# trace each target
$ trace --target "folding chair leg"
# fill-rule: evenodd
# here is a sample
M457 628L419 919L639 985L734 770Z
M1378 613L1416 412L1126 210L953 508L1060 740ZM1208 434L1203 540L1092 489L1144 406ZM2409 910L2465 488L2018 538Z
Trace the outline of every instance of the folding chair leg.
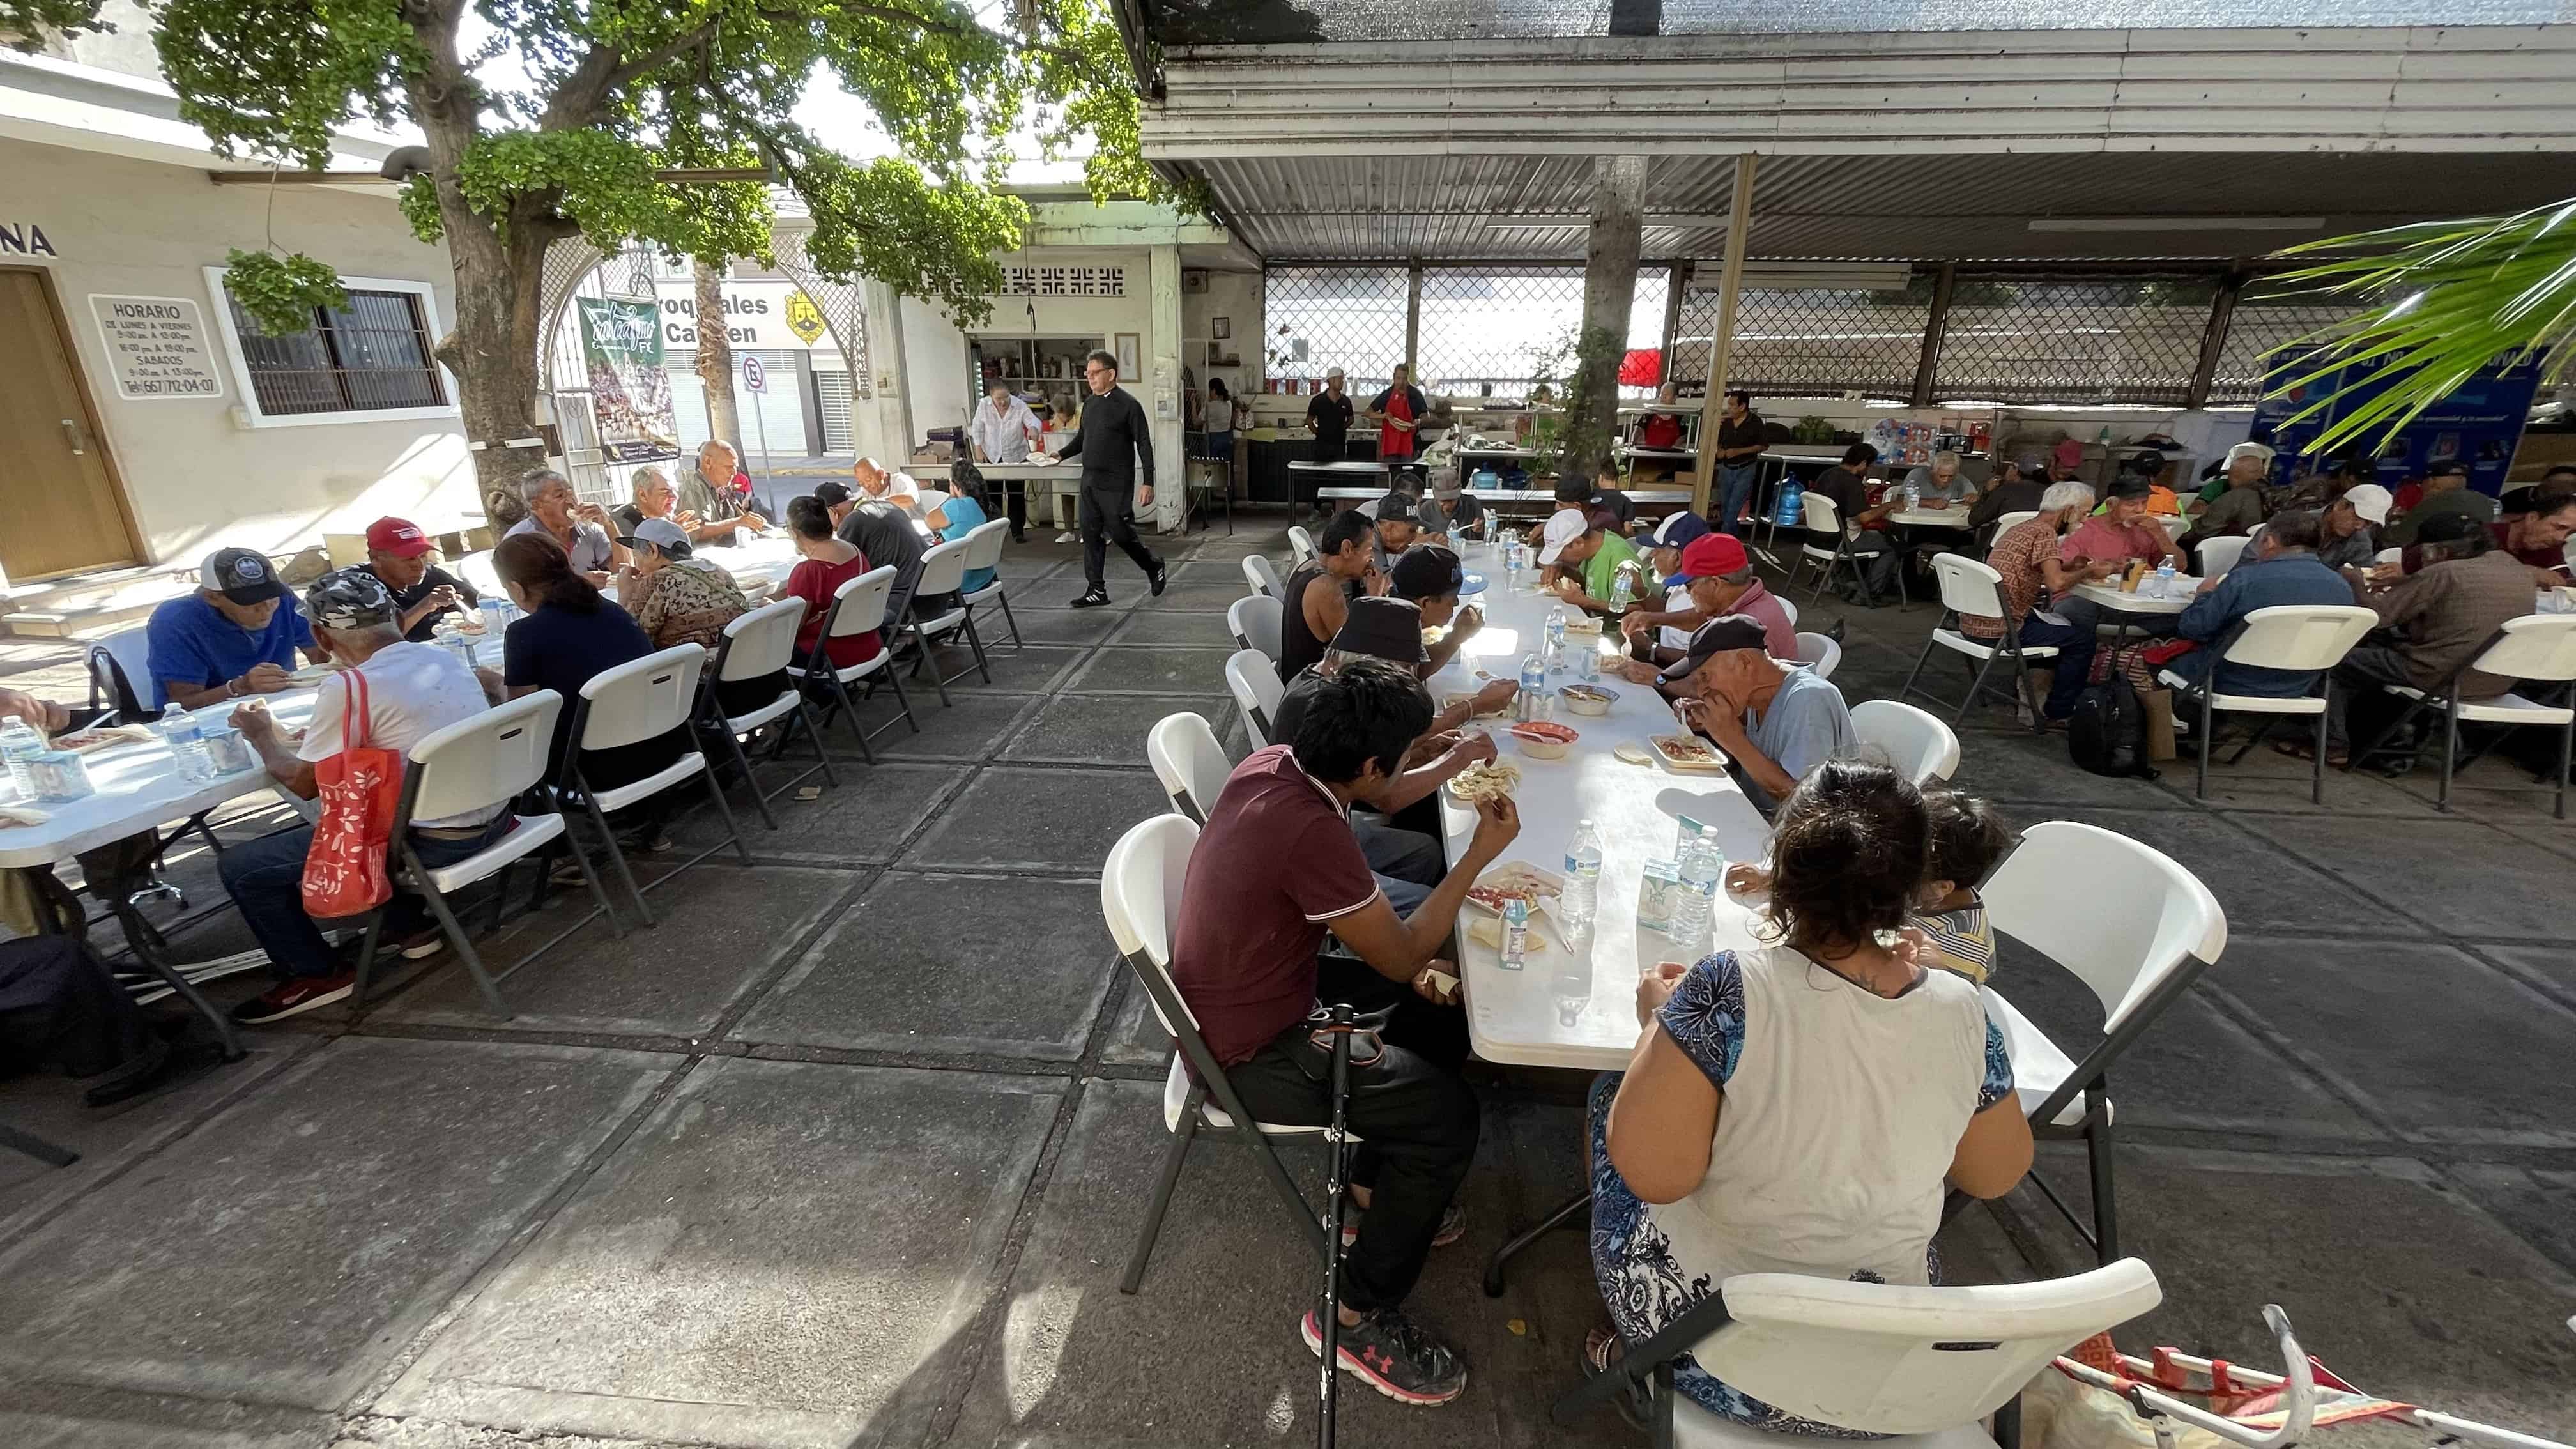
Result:
M645 928L653 928L658 924L653 917L613 831L595 801L585 793L584 802L590 819L601 837L601 842ZM580 848L576 843L574 849L578 852Z
M701 771L710 794L726 824L730 838L742 863L746 866L752 865L753 860L725 794L712 769ZM758 793L755 785L755 799Z
M917 676L926 663L944 707L953 708L953 702L946 688L946 681L932 654L933 647L932 642L917 620L913 626L913 634L921 652L915 663L914 672Z
M877 763L869 733L860 720L856 702L849 694L846 684L835 675L830 677L832 688L839 702L838 707L861 745L865 761L872 766ZM819 734L816 740L820 746ZM886 672L891 672L891 665Z
M813 719L800 690L798 700L791 717L802 727L817 750L818 766L828 786L837 789L838 783L836 775L831 766L829 754L825 746L820 727ZM781 754L788 732L782 729L780 749Z
M2210 760L2214 745L2213 728L2213 702L2209 687L2199 690L2198 735L2198 753L2195 794L2198 799L2206 799Z
M919 725L900 675L889 666L882 674L892 686L905 719L914 735L921 733ZM946 694L942 688L943 700Z
M1019 650L1025 647L1018 629L1005 591L997 596L1010 630L1014 649ZM1229 507L1229 533L1231 531Z
M2444 733L2441 771L2437 796L2437 810L2447 813L2450 808L2450 795L2457 750L2460 742L2458 704L2455 696L2444 713Z
M2318 713L2313 742L2315 756L2312 787L2312 803L2322 805L2326 758L2328 751L2328 724L2331 717L2333 685L2330 672L2324 685L2325 708Z
M964 626L975 661L984 683L992 684L988 658L974 619L971 605L966 611Z
M2576 764L2576 720L2561 728L2562 745L2555 786L2554 818L2564 821L2567 817L2567 799L2571 766ZM2576 706L2576 687L2562 694L2562 703Z
M719 719L715 725L723 734L734 761L740 769L753 797L755 805L767 827L774 832L779 825L756 776L751 762L734 732Z
M382 927L386 911L390 908L389 904L369 913L363 935L355 970L355 978L344 1016L347 1021L355 1022L366 1002L381 941Z
M2114 1147L2111 1125L2101 1119L2102 1105L2098 1098L2089 1094L2093 1117L2085 1130L2093 1207L2094 1235L2098 1264L2109 1265L2119 1258L2116 1209L2114 1193Z
M1990 649L1974 670L1965 696L1954 712L1952 723L1954 727L1964 724L1964 716L1969 708L1980 696L1997 654L1996 650Z
M498 987L442 893L424 879L418 883L441 927L447 934L493 1013L502 1020L509 1020L514 1015L499 991Z
M1897 697L1900 701L1911 696L1915 691L1917 679L1937 645L1927 634L1927 641L1909 673Z
M1182 1110L1180 1125L1174 1133L1158 1178L1156 1188L1118 1289L1129 1296L1137 1293L1185 1161L1197 1131L1206 1094L1205 1088L1193 1086Z

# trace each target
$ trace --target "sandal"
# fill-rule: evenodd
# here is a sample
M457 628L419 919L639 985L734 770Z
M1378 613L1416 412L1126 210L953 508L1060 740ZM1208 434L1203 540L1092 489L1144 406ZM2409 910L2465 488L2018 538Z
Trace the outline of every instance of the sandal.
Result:
M1619 1346L1619 1338L1613 1325L1605 1323L1596 1326L1588 1332L1583 1347L1583 1359L1588 1369L1594 1373L1608 1372Z

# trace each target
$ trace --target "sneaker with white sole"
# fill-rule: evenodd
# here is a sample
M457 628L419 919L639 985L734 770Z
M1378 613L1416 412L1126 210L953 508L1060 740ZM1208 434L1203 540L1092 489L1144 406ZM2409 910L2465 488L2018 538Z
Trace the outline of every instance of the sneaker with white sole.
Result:
M258 996L237 1004L230 1013L233 1022L244 1025L259 1025L277 1021L346 999L352 994L355 981L355 969L344 969L325 975L290 978Z
M1341 1328L1337 1336L1338 1366L1397 1402L1426 1407L1446 1404L1459 1396L1466 1386L1467 1368L1463 1358L1396 1309L1386 1307L1364 1318L1359 1324ZM1322 1338L1315 1310L1309 1309L1301 1321L1301 1337L1311 1352L1322 1355Z
M1443 1213L1431 1244L1433 1248L1447 1247L1458 1241L1464 1235L1464 1212L1461 1203L1453 1201ZM1345 1248L1353 1246L1359 1235L1360 1214L1348 1214L1341 1230L1342 1241Z

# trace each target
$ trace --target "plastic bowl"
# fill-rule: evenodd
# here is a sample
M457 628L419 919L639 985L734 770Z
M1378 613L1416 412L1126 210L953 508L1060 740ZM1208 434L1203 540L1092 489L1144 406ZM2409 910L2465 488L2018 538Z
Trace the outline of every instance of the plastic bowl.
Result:
M1586 716L1603 716L1607 714L1615 697L1601 691L1588 690L1582 686L1564 686L1558 692L1570 713Z
M1566 756L1574 741L1571 730L1565 738L1552 738L1548 733L1535 733L1516 728L1511 733L1513 740L1522 753L1536 759L1555 760Z

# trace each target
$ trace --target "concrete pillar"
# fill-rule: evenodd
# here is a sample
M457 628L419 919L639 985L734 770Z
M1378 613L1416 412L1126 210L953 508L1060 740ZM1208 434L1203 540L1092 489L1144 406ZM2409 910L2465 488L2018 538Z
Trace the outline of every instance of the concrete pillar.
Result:
M1133 384L1148 414L1156 467L1157 491L1147 523L1159 532L1178 528L1184 516L1184 498L1188 464L1184 447L1180 378L1182 343L1181 263L1179 246L1165 244L1149 247L1150 306L1148 334L1144 340L1144 376Z
M1560 476L1585 477L1610 457L1616 440L1617 372L1626 348L1641 240L1646 158L1639 156L1596 157L1586 267L1584 308L1572 386L1569 390Z
M909 380L905 373L899 297L893 288L881 281L869 280L862 285L871 397L853 405L853 442L856 453L890 462L909 456L907 408Z

